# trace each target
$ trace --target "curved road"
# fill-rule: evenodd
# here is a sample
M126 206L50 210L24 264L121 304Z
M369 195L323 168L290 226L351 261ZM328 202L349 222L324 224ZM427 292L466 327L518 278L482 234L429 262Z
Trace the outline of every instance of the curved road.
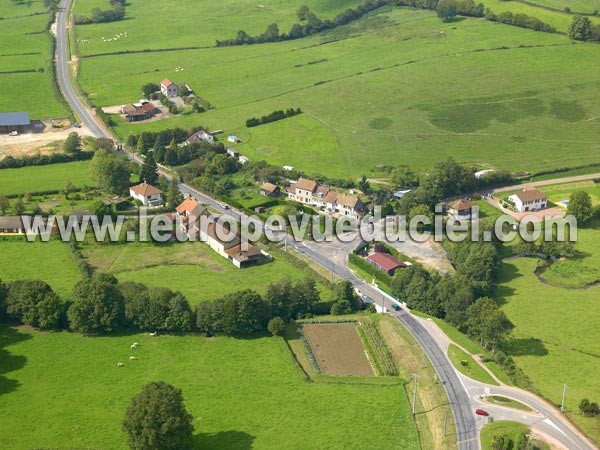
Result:
M586 440L582 439L562 417L557 417L556 411L531 393L510 388L503 388L485 385L460 375L454 368L446 356L447 343L442 342L445 337L436 336L436 332L422 319L415 317L404 309L397 312L391 312L407 329L421 346L435 368L446 391L453 412L457 433L458 450L476 450L480 449L479 432L484 423L474 415L474 409L481 406L479 396L491 389L495 393L504 393L532 406L544 416L520 413L516 414L510 409L486 404L486 409L490 410L497 418L507 418L539 427L562 443L570 450L582 450L595 449ZM71 0L62 0L57 15L56 34L57 38L56 53L57 78L61 91L80 121L86 125L96 137L112 137L100 125L92 111L87 109L75 92L70 81L68 41L67 30ZM338 265L328 252L326 243L305 245L286 236L287 246L301 253L341 278L352 282L359 291L391 310L391 305L398 302L381 291L358 278L346 266ZM223 213L245 222L253 221L260 230L264 229L263 223L255 221L240 213L222 207L221 203L184 184L180 184L181 193L191 196ZM131 155L130 159L141 162ZM555 421L550 421L547 417L553 417ZM169 179L168 174L162 173Z

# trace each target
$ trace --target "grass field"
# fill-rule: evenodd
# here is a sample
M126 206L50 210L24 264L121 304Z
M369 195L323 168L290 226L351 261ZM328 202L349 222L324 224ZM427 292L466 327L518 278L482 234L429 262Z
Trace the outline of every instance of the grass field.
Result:
M40 279L50 284L55 291L64 298L70 294L74 285L79 278L78 271L67 244L57 240L51 240L47 242L26 242L24 238L12 237L0 239L0 279L6 282L21 279Z
M498 421L484 426L481 432L480 438L482 450L493 450L492 443L494 436L508 436L513 442L512 446L516 445L517 440L522 433L529 434L531 429L527 426L516 422L506 421ZM550 446L543 442L538 441L534 441L537 449L544 450L550 450Z
M526 411L532 411L531 408L524 404L515 400L506 397L494 395L489 395L484 398L485 401L499 405L521 410Z
M150 338L147 334L90 338L70 333L39 333L2 326L0 330L0 339L4 368L0 381L0 419L3 425L3 446L16 450L34 448L92 448L117 449L126 448L126 440L119 426L130 399L145 382L163 380L182 389L187 408L194 418L196 449L249 449L344 448L350 442L359 442L367 448L380 449L398 446L406 450L418 449L418 439L403 385L382 385L306 382L302 379L285 344L280 339L263 337L251 339L213 338L190 336ZM136 351L137 361L128 362L129 346L134 341L141 343ZM125 362L125 368L116 368L116 362Z
M45 12L42 0L34 0L20 3L5 1L0 7L0 15L3 19L0 29L0 82L6 86L11 86L11 95L0 96L0 111L5 112L24 111L29 112L31 118L47 118L64 117L68 115L68 111L59 98L53 86L54 82L50 70L53 57L50 37L46 31L47 25L50 19L50 14ZM14 73L17 71L30 71L26 73Z
M88 241L82 247L82 252L89 262L96 270L113 274L121 281L134 281L153 286L165 287L182 292L192 305L204 300L214 299L236 290L253 289L263 293L269 284L284 278L296 280L308 275L314 276L312 270L291 256L277 250L269 249L275 258L273 262L240 270L236 268L228 261L214 252L205 244L199 242L191 243L154 244L150 243L100 244ZM326 285L318 284L324 300L329 300L330 290Z
M366 356L364 347L354 323L324 323L320 324L304 324L302 330L321 373L326 375L343 376L374 376L373 368Z
M17 194L31 192L36 192L50 190L60 190L64 188L66 180L70 180L75 186L79 187L88 186L92 184L89 177L89 161L78 161L76 162L27 167L14 169L0 169L0 177L2 181L0 184L0 195L7 194Z
M468 377L481 382L493 385L499 385L475 360L468 354L454 344L450 344L447 353L450 360L457 370ZM464 361L466 364L462 365Z
M79 81L92 100L99 105L121 104L138 99L141 85L167 77L185 81L216 108L201 114L186 115L158 122L118 125L115 131L119 136L176 126L190 128L200 124L240 136L243 142L235 148L252 159L263 159L337 177L355 177L371 172L375 165L403 161L420 170L452 154L457 160L516 170L536 171L561 166L573 166L596 162L599 131L595 125L600 114L594 84L598 81L600 45L575 44L563 36L541 33L470 18L444 25L431 11L385 8L355 23L301 40L250 46L100 56L81 60ZM304 115L247 130L243 123L250 117L289 107L302 107ZM134 26L137 18L121 23ZM185 67L185 72L174 72L177 66Z
M542 7L550 8L562 11L569 7L572 13L592 14L596 11L600 11L600 0L528 0L528 2L538 5Z
M502 265L496 294L503 310L516 327L513 331L514 338L507 351L530 378L535 388L545 397L557 404L561 401L562 387L565 382L569 387L566 403L572 419L598 442L600 436L593 420L582 418L577 411L579 402L583 397L600 398L600 388L593 374L600 370L600 355L598 351L598 323L600 316L598 301L599 293L598 288L582 289L566 289L541 283L534 275L537 260L532 258L520 258L506 261ZM587 251L598 252L591 248L582 248Z

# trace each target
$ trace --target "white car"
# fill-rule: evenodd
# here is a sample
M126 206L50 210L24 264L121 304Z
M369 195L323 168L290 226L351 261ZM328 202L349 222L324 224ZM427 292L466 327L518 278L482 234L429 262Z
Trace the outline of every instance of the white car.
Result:
M9 136L17 136L18 134L18 132L16 131L11 131L9 134Z

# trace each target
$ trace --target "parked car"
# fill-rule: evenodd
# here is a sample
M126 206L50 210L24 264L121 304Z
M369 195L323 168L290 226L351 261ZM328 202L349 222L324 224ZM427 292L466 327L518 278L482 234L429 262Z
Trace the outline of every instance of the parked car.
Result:
M73 123L73 126L76 128L81 128L81 124L77 123Z
M393 303L391 307L396 311L399 311L401 309L397 304Z
M221 207L224 209L229 209L229 205L225 204L224 202L222 205L221 203Z
M489 416L489 413L483 409L476 409L475 413L476 415L485 416Z
M11 131L10 133L9 131L9 136L17 136L18 134L18 132L16 131Z

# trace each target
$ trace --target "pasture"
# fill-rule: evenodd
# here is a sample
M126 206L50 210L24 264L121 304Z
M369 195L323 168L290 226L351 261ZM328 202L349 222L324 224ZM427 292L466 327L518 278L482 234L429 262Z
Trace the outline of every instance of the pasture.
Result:
M51 17L49 13L45 13L42 0L34 0L30 2L17 3L13 2L3 2L0 8L0 15L3 19L0 29L0 82L6 86L11 86L11 95L0 95L0 111L6 112L17 111L24 111L29 112L31 118L51 118L64 117L68 115L68 110L62 102L50 71L54 55L51 54L52 47L50 37L46 30Z
M592 14L596 11L600 11L600 0L529 0L529 2L542 7L551 8L564 13L565 8L569 8L573 14L577 13L586 14Z
M318 324L303 324L302 329L303 333L321 373L326 375L341 376L374 376L373 369L366 355L364 346L358 333L355 323L320 323Z
M92 184L89 177L89 171L90 161L77 161L68 163L54 164L39 166L34 166L12 169L0 169L0 177L2 181L0 184L0 195L13 194L19 194L52 190L63 190L66 180L70 180L73 185L77 187L88 186Z
M138 99L141 85L167 77L185 81L216 108L201 114L188 114L158 122L117 125L115 131L120 136L177 126L184 128L201 125L239 135L243 141L235 148L255 161L262 159L336 177L356 177L370 173L377 164L409 163L414 169L426 168L452 154L460 162L482 163L495 168L535 171L595 163L600 132L595 125L600 112L597 92L591 88L597 81L600 49L598 45L573 43L564 36L537 32L470 18L445 25L433 12L400 8L383 8L357 22L319 35L293 41L249 46L99 56L80 60L79 79L83 88L97 105L113 105ZM304 115L246 130L245 119L287 107L302 107ZM185 66L185 72L174 72L177 66Z
M88 240L82 246L82 253L95 270L114 274L119 281L134 281L152 286L163 287L182 292L193 306L203 300L215 299L236 290L251 289L264 293L268 284L286 278L293 280L316 275L311 269L293 257L275 249L267 250L275 257L273 262L240 270L236 268L228 261L214 252L205 243L174 243L156 244L152 243L100 244ZM325 301L329 300L330 291L329 287L320 283L319 288Z
M23 279L40 279L48 283L63 299L68 296L79 277L79 273L72 257L67 243L53 239L48 242L27 242L24 237L12 237L8 238L0 238L0 251L2 255L0 259L0 279L5 282Z
M536 258L518 258L502 262L496 296L502 309L515 326L513 333L514 338L506 350L530 378L534 387L545 397L556 404L560 403L564 382L569 386L566 404L570 417L592 437L598 441L600 436L593 420L581 417L578 411L578 404L582 398L600 398L600 387L593 375L600 370L598 347L599 330L597 324L600 319L600 309L598 303L598 287L586 289L568 289L544 284L536 278L534 272L537 262ZM581 247L583 251L595 251L595 248Z
M488 424L483 427L480 438L482 450L493 450L494 446L492 444L494 436L508 436L514 444L511 445L515 446L521 434L530 434L531 429L527 426L517 422L505 421L499 421L497 422ZM542 450L550 450L550 446L544 442L535 440L531 442L536 446L532 448L536 448Z
M498 383L491 377L489 373L482 368L472 357L457 346L453 344L450 344L447 353L448 357L454 366L459 372L468 377L481 382L493 385L498 385Z
M350 442L359 442L367 448L389 448L398 446L408 450L419 449L417 434L403 386L399 384L309 383L303 380L286 345L281 339L266 337L239 340L224 337L208 338L197 336L162 336L152 338L145 334L104 337L87 337L74 333L43 333L3 326L0 330L0 346L5 364L0 380L0 419L3 425L3 446L16 450L34 448L126 448L126 440L120 425L130 398L139 392L141 385L150 381L163 380L182 389L187 408L192 415L195 428L194 448L203 449L250 449L343 448ZM129 361L130 345L133 341L141 343L135 351L136 361ZM125 366L117 369L117 362L123 362Z

